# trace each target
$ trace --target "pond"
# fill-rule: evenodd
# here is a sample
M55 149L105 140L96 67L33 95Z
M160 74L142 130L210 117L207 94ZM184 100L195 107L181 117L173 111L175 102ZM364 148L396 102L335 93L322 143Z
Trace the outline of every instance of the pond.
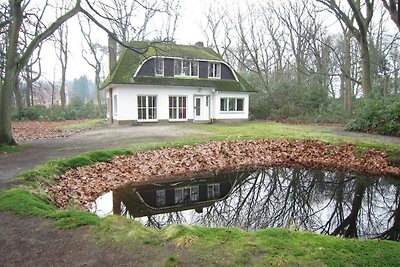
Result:
M124 215L137 220L148 226L161 227L171 224L199 225L215 227L220 226L230 226L250 230L255 230L270 227L287 227L293 229L347 237L374 238L400 240L400 184L381 178L365 177L337 172L330 172L277 167L269 169L243 172L170 179L161 183L151 183L117 189L98 198L92 206L92 211L101 216L112 214Z

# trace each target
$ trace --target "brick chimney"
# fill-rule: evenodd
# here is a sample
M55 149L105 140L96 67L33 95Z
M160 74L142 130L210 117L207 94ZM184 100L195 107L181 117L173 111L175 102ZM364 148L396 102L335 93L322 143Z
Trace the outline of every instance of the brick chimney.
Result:
M117 43L110 35L108 38L108 43L109 61L109 73L111 74L115 67L117 62Z

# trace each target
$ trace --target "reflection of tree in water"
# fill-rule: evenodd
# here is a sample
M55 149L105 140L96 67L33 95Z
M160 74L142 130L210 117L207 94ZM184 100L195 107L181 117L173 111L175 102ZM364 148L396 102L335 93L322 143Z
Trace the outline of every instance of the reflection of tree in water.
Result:
M272 168L274 169L256 171L250 175L243 175L237 179L237 183L228 198L204 209L203 213L198 214L193 211L183 211L150 216L143 220L145 225L160 227L171 224L193 224L211 226L231 226L252 230L269 227L291 227L328 234L349 237L376 237L394 240L399 240L400 232L400 189L386 182L382 179L358 177L341 173L337 173L284 168Z
M396 187L396 190L394 200L395 205L393 205L395 208L389 217L387 221L388 225L388 229L383 232L377 236L378 238L383 239L391 240L400 241L400 189Z

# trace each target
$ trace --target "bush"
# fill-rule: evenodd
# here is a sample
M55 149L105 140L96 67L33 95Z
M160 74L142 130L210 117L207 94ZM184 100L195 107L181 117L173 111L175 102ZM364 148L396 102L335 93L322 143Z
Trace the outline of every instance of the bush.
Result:
M13 110L12 119L15 120L25 121L26 120L41 120L52 121L73 120L89 118L94 118L98 117L98 113L97 106L90 102L85 103L79 98L73 98L70 103L65 109L58 107L47 108L43 106L37 106L27 107L18 112L17 110Z
M347 125L346 129L349 130L367 132L372 132L387 135L400 136L400 98L399 96L386 99L377 99L365 100L361 107L356 115L356 118Z

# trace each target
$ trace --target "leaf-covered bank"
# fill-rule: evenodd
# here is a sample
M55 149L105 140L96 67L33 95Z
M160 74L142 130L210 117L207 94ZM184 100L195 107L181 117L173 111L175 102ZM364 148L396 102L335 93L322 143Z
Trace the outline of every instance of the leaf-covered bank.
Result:
M195 146L170 147L144 152L139 152L132 155L114 157L111 162L99 163L70 170L56 179L57 183L49 187L48 191L59 208L66 208L71 201L85 208L98 197L104 193L127 184L139 183L151 179L158 180L173 176L190 176L203 173L217 173L250 170L275 166L296 167L348 172L357 172L372 175L385 175L400 176L400 168L390 166L387 161L385 153L371 149L367 149L358 155L356 147L348 145L334 146L315 141L261 140L252 140L250 141L215 141Z

